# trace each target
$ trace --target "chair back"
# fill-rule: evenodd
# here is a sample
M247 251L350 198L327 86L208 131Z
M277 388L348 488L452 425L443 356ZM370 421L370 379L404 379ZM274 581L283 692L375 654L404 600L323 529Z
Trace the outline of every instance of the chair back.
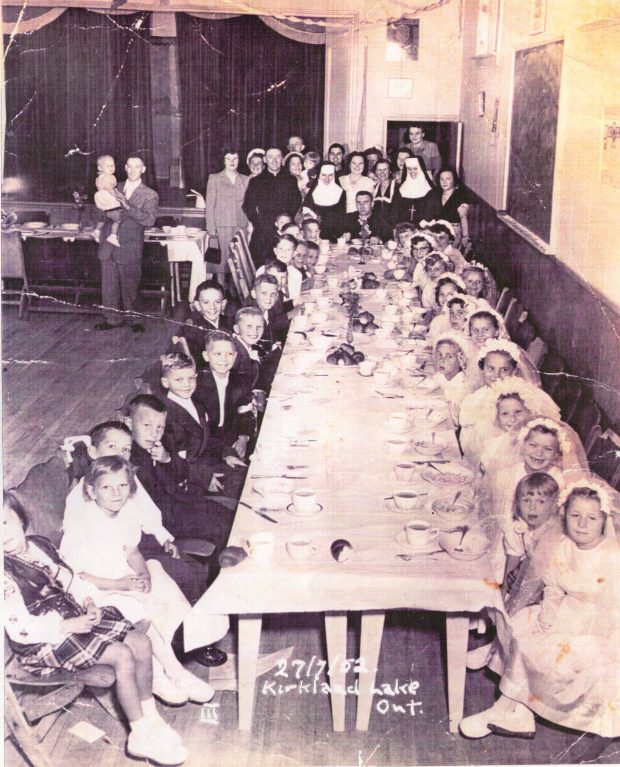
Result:
M583 393L582 385L575 377L564 374L560 379L554 391L554 399L560 408L563 421L570 423L574 417Z
M559 383L565 368L565 362L553 350L549 350L540 368L542 388L552 397Z
M581 439L587 454L589 452L595 439L600 432L601 412L597 404L591 400L585 398L578 406L571 422L572 425Z
M256 272L256 268L251 256L245 232L239 228L232 239L238 244L238 254L245 279L248 285L252 286L253 285Z
M511 288L505 287L502 291L496 305L496 311L503 316L505 315L511 301L511 300L515 298L515 294Z
M63 459L59 456L54 456L44 463L37 464L31 468L25 478L13 491L27 513L32 531L39 535L47 537L55 546L59 545L62 535L61 531L64 514L65 502L69 490L68 477Z
M591 471L599 475L616 490L620 485L620 438L616 433L609 429L602 433L600 427L596 427L593 441L587 455Z
M547 344L539 337L536 337L527 347L527 353L530 359L536 368L539 370L544 361L548 350Z
M246 277L241 263L241 259L239 242L234 237L230 244L230 253L228 259L228 264L233 281L238 295L241 301L245 301L250 295L251 286Z

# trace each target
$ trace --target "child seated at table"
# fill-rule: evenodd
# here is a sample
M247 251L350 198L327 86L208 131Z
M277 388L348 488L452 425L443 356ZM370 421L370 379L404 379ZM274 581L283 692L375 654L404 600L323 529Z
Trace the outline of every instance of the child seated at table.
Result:
M251 388L255 389L259 378L261 362L261 356L266 354L257 345L262 336L264 328L264 317L257 307L243 307L236 312L233 336L237 353L234 369L244 375L251 383Z
M217 548L210 560L209 579L213 579L219 570L216 564L219 551L226 546L234 518L234 511L208 497L191 491L188 485L189 462L177 454L168 452L162 443L167 417L166 404L156 397L148 394L138 394L129 404L129 423L132 433L131 463L136 467L138 478L153 501L161 511L164 525L177 537L194 537L213 542Z
M460 251L454 245L456 238L455 230L451 223L445 220L429 221L420 221L420 230L432 233L435 239L436 243L435 249L443 253L450 259L454 266L456 273L461 274L468 263Z
M182 327L173 339L185 339L186 352L193 358L198 369L204 368L205 364L202 354L208 332L214 330L232 331L232 319L225 314L225 310L227 303L223 287L215 280L207 280L198 285L192 306L190 318Z
M435 292L438 280L442 275L455 271L452 262L445 256L437 251L433 251L424 260L424 268L427 280L422 289L421 296L421 303L424 308L436 310L438 307L435 301Z
M454 424L458 423L457 415L462 399L469 391L468 383L464 372L471 357L471 351L465 338L452 332L446 332L437 339L434 349L434 358L436 373L430 380L438 385L442 390L443 396L447 401Z
M298 241L290 234L283 234L278 238L272 254L265 260L265 264L257 269L256 277L268 272L269 267L275 266L278 270L278 274L282 274L281 281L281 288L285 300L294 300L299 297L301 291L302 279L301 272L291 264L296 246Z
M450 329L450 317L446 305L448 300L456 296L465 294L465 287L458 275L450 274L442 276L437 282L435 289L435 302L438 308L438 312L429 324L428 338L431 343L435 341L440 335Z
M189 556L180 553L174 542L176 538L162 525L162 514L137 477L136 479L136 492L133 500L140 523L142 532L139 549L145 559L156 559L177 584L190 603L194 604L205 591L206 581L205 567ZM83 477L91 463L98 458L116 455L129 459L131 454L132 438L130 429L121 421L106 421L93 427L84 442L73 445L73 458L70 469L72 477L78 480L66 498L64 519L71 525L73 519L81 513L83 502Z
M292 221L291 217L286 213L282 212L276 216L274 223L275 237L280 237L283 233L284 227Z
M435 248L436 243L434 239L430 234L413 229L413 232L408 228L414 225L404 223L397 226L407 226L409 248L408 246L409 253L404 253L411 258L409 270L411 274L410 278L414 286L422 290L429 280L429 279L424 267L424 262L426 258Z
M81 514L65 519L63 537L60 548L61 555L78 574L92 586L94 602L99 606L108 605L115 606L132 622L147 620L151 623L146 633L151 641L154 659L153 669L155 694L174 704L191 699L197 702L207 702L215 695L212 687L185 669L175 657L170 643L178 627L192 608L177 587L155 560L145 561L138 548L142 530L133 499L136 490L135 469L124 457L116 455L95 459L84 476ZM210 624L211 640L220 639L228 630L228 619L215 618Z
M251 298L247 305L255 306L260 310L264 320L264 328L262 337L259 344L267 352L273 351L276 345L282 345L286 339L290 323L286 314L278 303L279 291L278 280L270 274L263 274L256 277L251 293Z
M473 297L479 299L484 299L492 309L497 303L497 289L496 282L486 266L476 261L470 261L464 268L461 275L466 285L467 293Z
M167 391L166 406L167 414L165 430L162 442L167 451L186 459L189 465L188 482L189 491L218 493L222 492L229 497L239 498L243 484L244 472L235 471L246 466L234 452L217 439L212 437L204 408L195 394L197 383L196 369L193 360L184 353L161 355L161 379L163 388Z
M302 234L304 239L307 243L312 242L318 244L321 238L320 223L316 218L305 218L302 223Z
M506 340L510 340L507 332L505 328L503 317L492 309L488 308L477 309L468 319L467 333L475 347L480 348L489 340L501 338Z
M211 435L223 444L226 454L245 458L248 443L255 432L256 423L254 416L251 380L238 371L233 370L237 355L234 339L231 335L222 332L214 331L208 336L203 354L208 364L208 368L200 373L198 378L195 399L207 413Z
M123 209L118 200L111 191L117 188L117 180L115 176L115 159L109 155L102 155L97 158L97 168L98 174L95 182L97 191L94 196L95 206L104 213L106 217L112 221L111 232L105 240L113 246L120 248L118 233L122 217ZM95 232L95 238L98 242L103 226L103 222L97 222Z
M282 227L282 235L287 234L291 236L297 241L302 237L301 227L294 221L292 221Z
M308 278L310 276L306 268L306 260L308 247L305 241L301 239L299 239L295 248L291 265L297 269L302 274L302 290L304 283Z
M67 566L49 540L43 537L25 534L29 518L14 494L4 492L3 497L4 598L5 630L10 644L20 664L33 676L46 677L60 669L70 672L90 668L99 663L110 666L114 671L118 701L130 727L126 748L133 758L156 760L162 764L178 765L185 760L187 753L178 734L159 715L153 697L153 668L151 642L140 629L144 626L133 626L115 606L97 607L92 597L93 588Z

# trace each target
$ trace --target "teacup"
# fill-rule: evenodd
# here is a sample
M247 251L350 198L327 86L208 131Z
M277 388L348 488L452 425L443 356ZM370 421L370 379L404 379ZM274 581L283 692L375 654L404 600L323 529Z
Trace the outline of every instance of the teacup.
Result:
M378 387L383 387L388 386L391 380L391 373L387 371L378 369L374 371L374 378L375 382Z
M412 546L417 547L422 547L428 544L432 538L436 535L438 531L430 526L432 525L424 520L410 520L405 526L405 534L407 542Z
M321 275L325 273L326 269L326 265L319 262L315 265L314 270L316 274Z
M265 532L259 532L250 536L246 542L246 549L250 557L257 563L266 563L270 561L273 555L275 543L275 538L273 533Z
M396 412L391 414L388 419L388 427L389 431L399 434L405 433L409 427L409 420L408 413L403 411L404 412Z
M419 494L409 488L407 489L399 489L394 491L393 496L394 503L399 510L409 510L414 508L418 503Z
M343 236L337 239L337 243L339 247L343 247L346 246L347 242L347 238Z
M316 510L317 504L317 495L315 490L306 488L299 488L293 492L293 506L296 512L301 515L310 515Z
M327 278L327 282L328 288L332 289L333 290L338 288L339 282L339 278L336 276L332 275Z
M416 465L409 461L400 461L394 465L394 473L397 481L402 482L407 482L411 481L416 467Z
M176 234L180 235L184 235L186 232L186 226L184 225L177 225L175 229Z
M369 360L364 360L358 364L358 372L363 376L369 376L373 375L373 373L376 367L376 363Z
M163 227L162 225L162 231L165 233L170 233L172 229L172 226L168 225L164 225Z
M403 279L407 271L403 268L397 268L393 270L393 276L395 280L399 281Z
M309 558L318 548L307 538L302 536L296 536L287 540L286 544L286 548L289 555L294 561L303 561Z

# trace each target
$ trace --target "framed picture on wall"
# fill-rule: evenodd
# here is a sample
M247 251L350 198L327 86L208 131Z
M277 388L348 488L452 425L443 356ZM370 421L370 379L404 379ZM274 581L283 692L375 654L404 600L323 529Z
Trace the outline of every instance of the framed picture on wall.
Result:
M530 28L529 32L531 35L543 33L545 31L546 21L546 12L547 0L530 0L531 4L530 11Z
M477 22L476 45L475 56L488 56L496 53L497 49L499 24L500 4L500 0L479 0L478 7Z

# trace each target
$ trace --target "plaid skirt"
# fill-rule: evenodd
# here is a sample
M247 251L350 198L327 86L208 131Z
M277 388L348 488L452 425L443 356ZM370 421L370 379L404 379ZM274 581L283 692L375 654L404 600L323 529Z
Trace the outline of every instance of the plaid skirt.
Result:
M58 669L69 671L88 668L96 664L107 647L112 643L124 640L129 630L133 628L132 624L126 620L117 608L104 605L101 609L101 620L89 633L68 635L62 643L54 646L50 644L37 644L17 656L21 665L32 674L41 677L48 676Z

